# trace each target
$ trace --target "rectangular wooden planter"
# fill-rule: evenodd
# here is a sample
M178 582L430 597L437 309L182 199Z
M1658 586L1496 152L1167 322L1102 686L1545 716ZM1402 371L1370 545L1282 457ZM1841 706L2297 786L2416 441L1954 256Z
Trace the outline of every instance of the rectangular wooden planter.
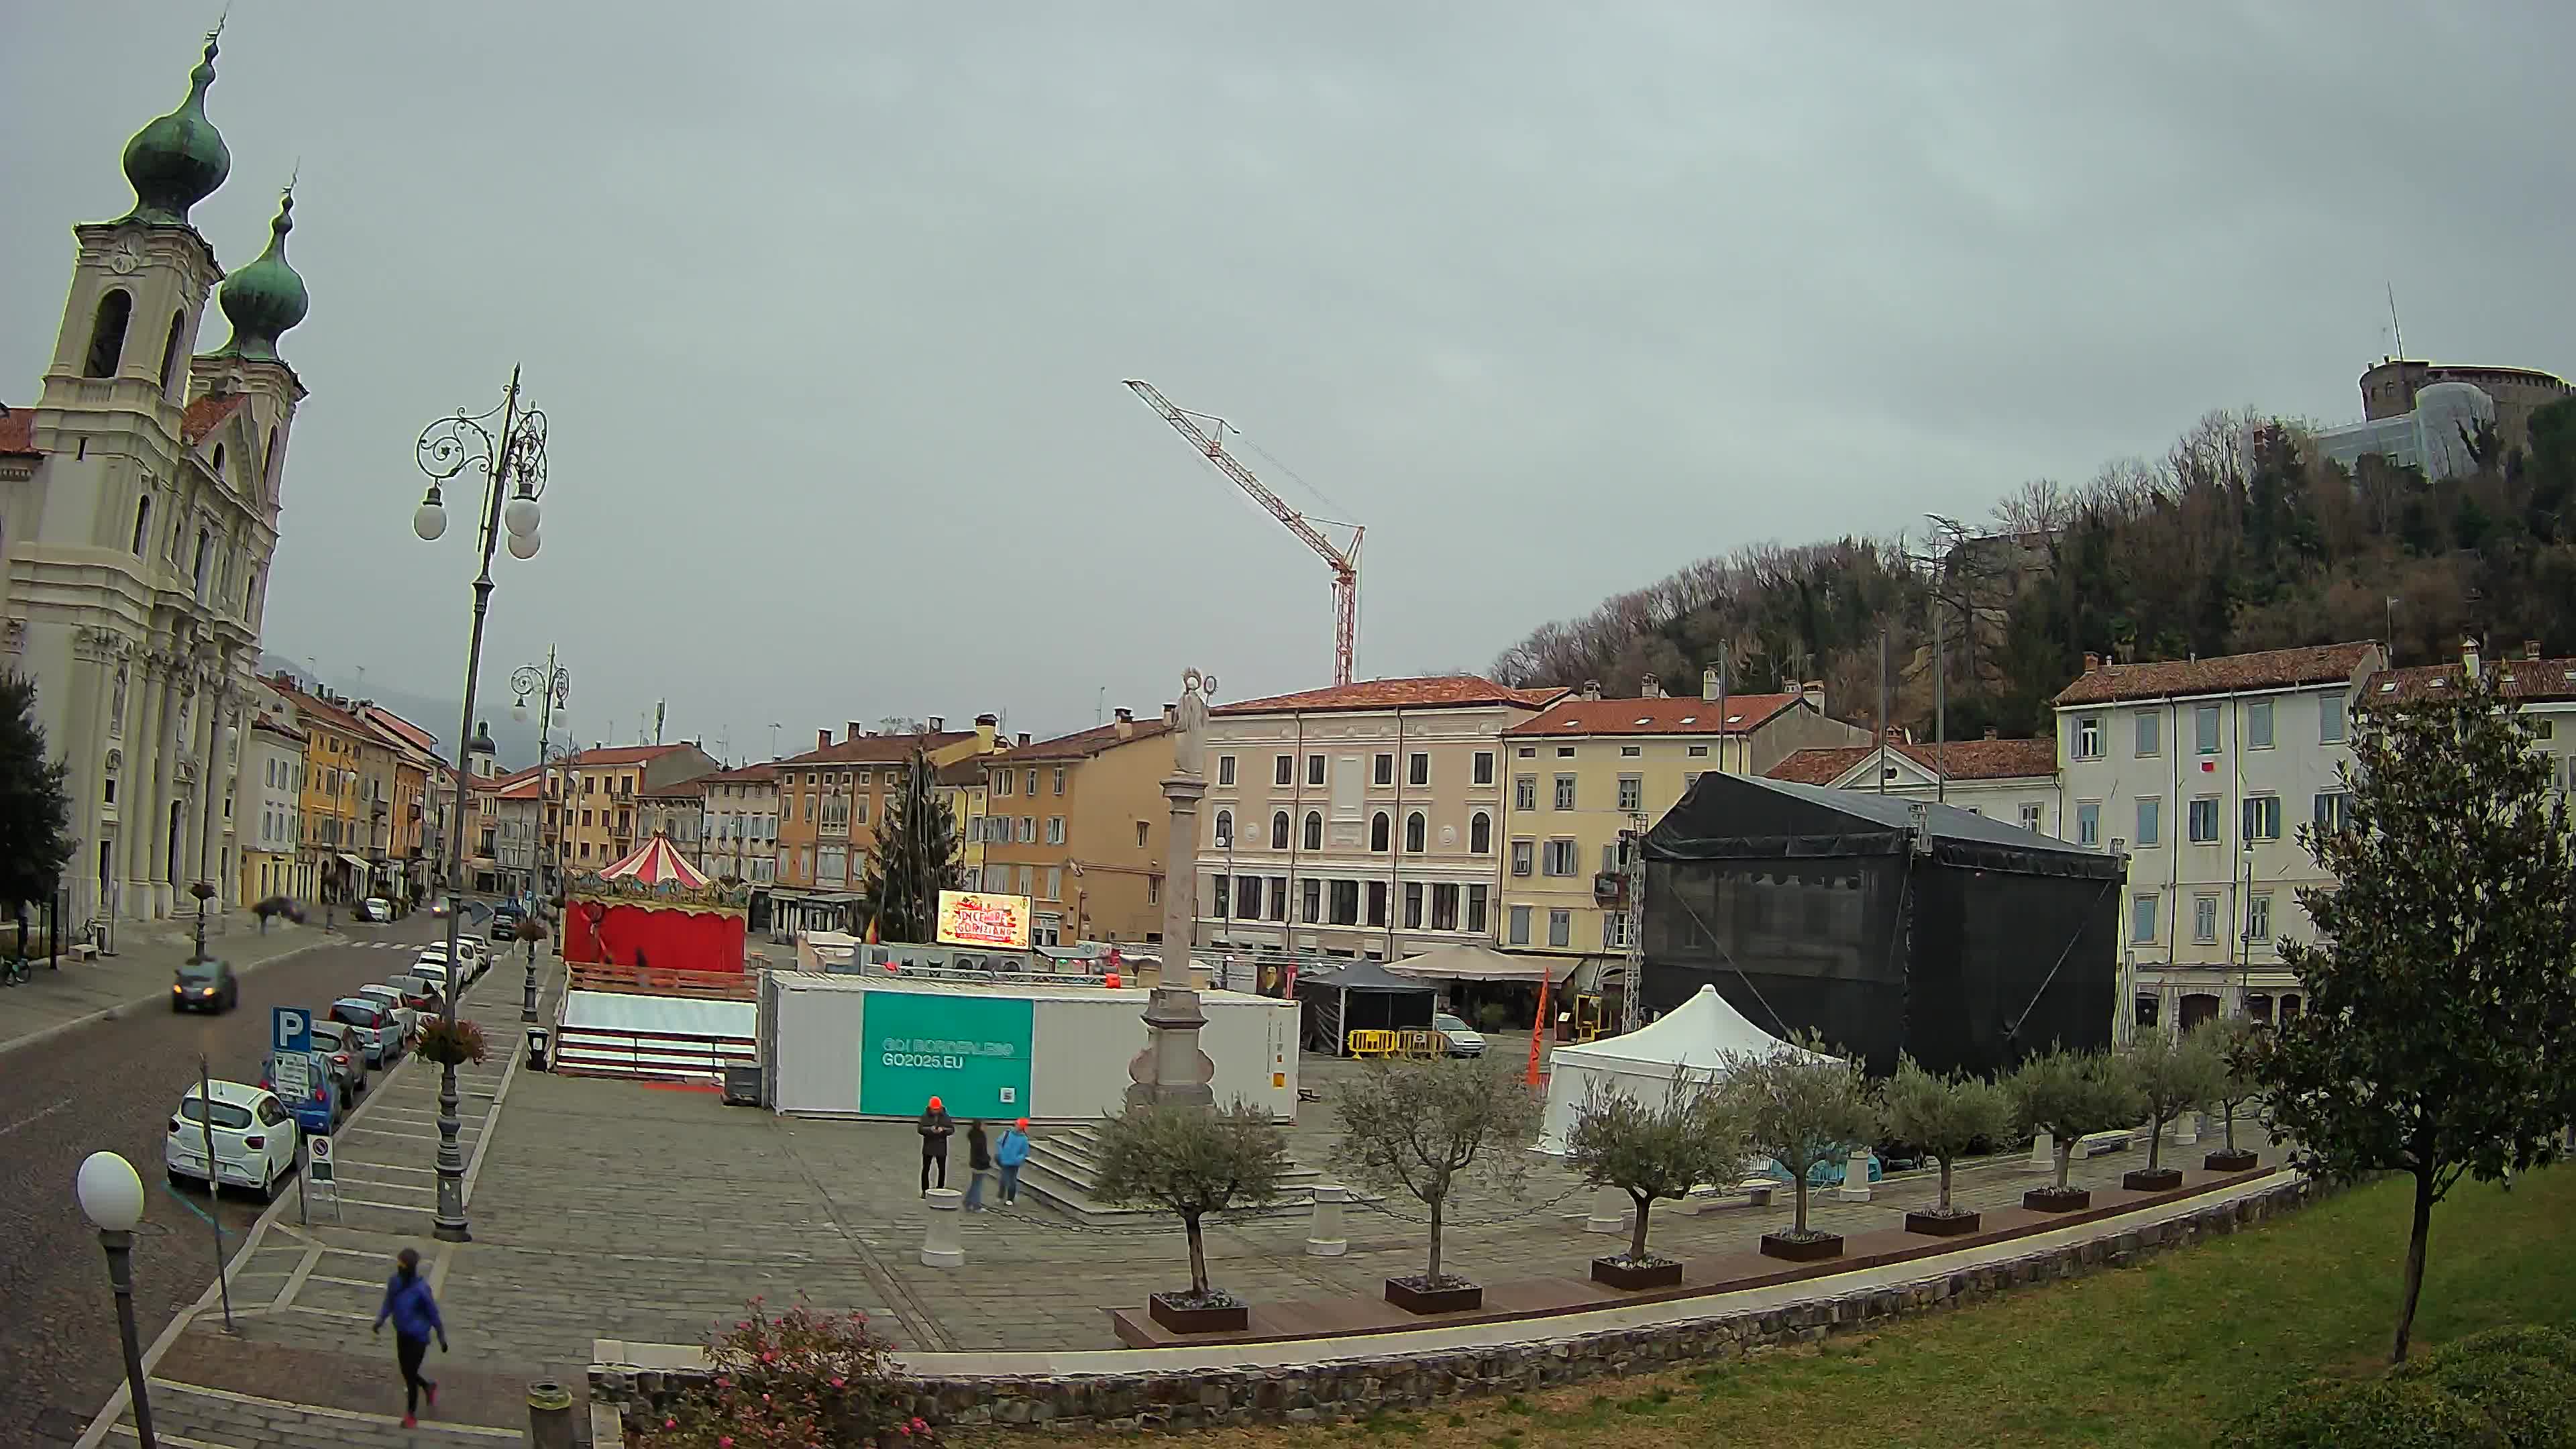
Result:
M1191 1306L1176 1302L1170 1295L1149 1294L1148 1311L1153 1320L1174 1333L1244 1332L1249 1329L1249 1306L1241 1303L1218 1306Z
M1421 1288L1400 1279L1391 1278L1384 1281L1384 1300L1410 1313L1433 1314L1475 1310L1483 1305L1483 1289L1479 1285L1461 1284L1436 1288Z
M2182 1185L2184 1175L2181 1169L2173 1167L2161 1167L2154 1169L2134 1169L2123 1174L2122 1187L2129 1191L2152 1192L2170 1191Z
M2204 1170L2215 1172L2235 1172L2250 1171L2259 1164L2259 1157L2254 1151L2243 1149L2230 1150L2222 1149L2207 1154L2204 1160Z
M1981 1214L1970 1212L1945 1215L1927 1212L1910 1211L1906 1214L1905 1230L1910 1233L1934 1236L1958 1236L1972 1234L1980 1230Z
M2032 1211L2058 1213L2080 1211L2089 1208L2092 1197L2087 1189L2070 1187L2065 1189L2051 1187L2032 1189L2026 1192L2023 1201L2024 1209Z
M1829 1234L1809 1239L1797 1239L1774 1233L1762 1235L1759 1251L1764 1255L1792 1262L1814 1262L1838 1256L1843 1252L1843 1239L1838 1235Z
M1677 1286L1682 1282L1684 1264L1678 1260L1653 1262L1643 1265L1631 1265L1612 1258L1602 1257L1591 1261L1591 1276L1594 1281L1623 1290L1641 1290Z

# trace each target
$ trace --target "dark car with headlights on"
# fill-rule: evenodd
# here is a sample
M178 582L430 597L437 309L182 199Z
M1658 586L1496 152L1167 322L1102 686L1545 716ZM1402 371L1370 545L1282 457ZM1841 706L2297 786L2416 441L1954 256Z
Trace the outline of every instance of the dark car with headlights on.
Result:
M239 989L237 977L228 963L218 959L185 962L178 968L172 990L171 1003L174 1011L205 1011L219 1013L230 1010L238 1004Z

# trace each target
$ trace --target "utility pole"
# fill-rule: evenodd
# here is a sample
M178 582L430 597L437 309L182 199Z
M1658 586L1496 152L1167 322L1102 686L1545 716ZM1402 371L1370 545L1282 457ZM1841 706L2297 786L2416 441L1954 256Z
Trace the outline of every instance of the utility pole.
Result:
M1934 682L1936 725L1936 802L1946 802L1946 650L1945 623L1940 601L1936 596L1933 611L1934 635Z
M1879 644L1877 678L1877 791L1883 795L1888 771L1887 756L1888 709L1888 631L1883 625Z

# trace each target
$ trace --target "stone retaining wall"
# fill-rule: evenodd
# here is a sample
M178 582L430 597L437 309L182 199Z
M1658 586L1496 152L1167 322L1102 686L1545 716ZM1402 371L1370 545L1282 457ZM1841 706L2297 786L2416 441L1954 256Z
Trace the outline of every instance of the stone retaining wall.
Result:
M1597 1377L1645 1373L1679 1365L1739 1359L1750 1351L1819 1340L1907 1317L1964 1307L2020 1287L2127 1265L2285 1214L2313 1201L2320 1189L2302 1179L2154 1224L1886 1288L1833 1293L1830 1279L1813 1281L1819 1296L1803 1303L1632 1328L1412 1355L1350 1356L1283 1368L1214 1369L1061 1376L987 1376L915 1380L910 1412L935 1424L1130 1430L1252 1423L1332 1421L1380 1410L1419 1408L1469 1394L1526 1393ZM595 1363L590 1372L590 1401L617 1404L630 1418L654 1410L707 1373ZM1508 1325L1543 1334L1546 1320ZM1365 1339L1330 1345L1348 1351Z

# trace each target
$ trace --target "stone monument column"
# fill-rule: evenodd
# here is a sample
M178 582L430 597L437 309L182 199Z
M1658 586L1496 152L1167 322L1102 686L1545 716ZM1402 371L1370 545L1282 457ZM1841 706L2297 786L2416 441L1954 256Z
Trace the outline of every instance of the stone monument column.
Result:
M1161 985L1152 990L1143 1019L1148 1028L1148 1044L1131 1062L1127 1105L1168 1102L1213 1107L1213 1063L1198 1046L1198 1033L1205 1023L1188 967L1194 942L1198 803L1208 789L1202 768L1207 696L1216 681L1194 669L1185 672L1183 693L1175 710L1174 773L1161 782L1170 810L1164 902Z

